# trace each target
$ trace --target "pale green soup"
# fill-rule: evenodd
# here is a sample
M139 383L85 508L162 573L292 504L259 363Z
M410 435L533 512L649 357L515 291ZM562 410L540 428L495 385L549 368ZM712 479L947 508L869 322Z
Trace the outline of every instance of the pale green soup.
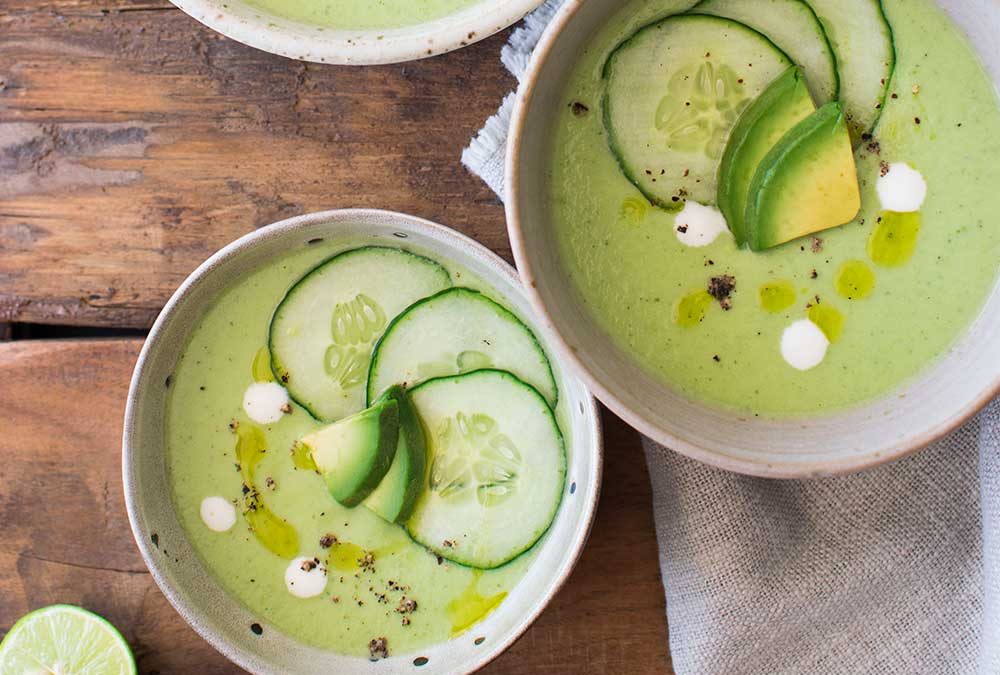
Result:
M290 450L298 437L322 426L298 406L273 425L257 425L248 418L241 407L245 390L261 372L254 359L266 344L270 316L288 289L313 266L346 248L318 244L253 273L222 295L197 325L171 377L166 428L168 470L178 517L195 550L221 584L255 614L264 630L277 629L305 643L351 655L369 656L368 643L373 638L386 637L391 655L416 653L423 647L442 642L471 628L502 602L535 557L532 550L499 569L479 572L441 559L412 541L401 527L386 523L364 507L348 509L332 500L321 477L310 470L296 468ZM236 444L240 434L257 427L266 439L266 453L256 469L256 486L266 508L289 523L298 535L299 555L319 558L328 568L326 592L303 600L288 593L283 579L289 560L269 552L249 529L242 514L228 532L213 532L202 521L199 508L204 497L221 496L241 509L243 478L237 465ZM447 265L456 285L472 286L490 295L490 289L461 269ZM396 611L403 596L417 602L417 611L404 615ZM326 549L320 542L329 533L339 542ZM371 552L374 565L363 568L358 561ZM565 413L562 403L556 413L564 429Z
M601 68L610 52L639 26L693 4L665 0L629 2L593 40L566 85L564 109L554 124L549 193L552 224L558 235L563 264L594 320L648 372L694 399L765 416L806 414L843 408L880 396L912 377L947 350L976 317L996 277L1000 248L1000 117L995 89L970 45L947 17L928 0L884 0L885 10L894 29L898 62L884 114L875 132L879 154L863 145L856 154L864 204L856 222L820 234L822 241L816 252L808 238L762 253L738 250L728 234L706 248L687 248L675 237L672 214L650 206L620 171L607 146L601 118ZM868 243L881 215L875 185L882 161L908 163L923 173L929 188L912 259L900 266L882 267L869 260ZM782 360L779 347L782 331L793 321L805 318L817 301L843 316L843 327L820 366L802 373ZM705 288L710 278L724 273L736 278L731 312L712 302L701 322L677 322L675 311L682 298ZM874 289L866 298L850 300L837 291L836 279L845 263L859 260L874 272ZM791 306L775 313L764 309L758 296L763 285L778 283L793 294Z
M336 29L355 30L392 29L421 24L453 14L481 0L246 0L247 4L277 16L308 24Z

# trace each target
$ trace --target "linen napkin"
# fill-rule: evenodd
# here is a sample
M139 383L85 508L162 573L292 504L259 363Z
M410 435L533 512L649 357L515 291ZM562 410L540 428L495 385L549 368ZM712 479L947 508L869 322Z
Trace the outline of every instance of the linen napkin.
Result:
M709 468L643 438L653 492L653 504L670 633L670 648L677 675L799 675L811 673L901 675L1000 675L1000 401L995 401L979 416L948 437L906 459L855 476L807 481L781 481L752 478ZM462 162L502 197L505 144L515 93L511 93L462 155ZM550 0L515 29L500 55L505 66L520 80L542 32L561 2Z

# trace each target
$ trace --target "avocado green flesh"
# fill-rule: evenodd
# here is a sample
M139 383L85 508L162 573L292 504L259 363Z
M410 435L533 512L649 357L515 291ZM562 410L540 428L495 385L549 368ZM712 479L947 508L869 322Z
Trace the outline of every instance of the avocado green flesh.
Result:
M781 139L760 162L749 189L751 197L747 208L745 225L750 248L758 251L850 222L860 210L860 192L850 137L844 114L839 103L829 103L798 124Z
M234 468L237 437L228 426L234 419L242 430L253 425L241 409L244 391L253 381L251 369L256 354L267 342L268 319L289 288L310 269L339 252L371 242L364 239L343 240L328 236L326 241L301 247L242 277L205 310L180 353L167 394L165 418L166 465L172 501L185 538L208 573L228 594L259 618L266 630L314 647L367 660L369 640L374 636L386 636L392 655L415 655L449 640L456 625L454 606L467 607L470 587L486 598L512 591L536 557L533 550L500 569L476 573L460 565L441 564L424 547L411 540L404 528L381 519L368 508L347 508L331 498L323 478L310 468L297 468L290 451L297 440L326 426L296 406L276 424L261 427L267 449L256 468L257 486L268 507L299 535L296 555L326 557L358 547L375 555L375 569L367 571L342 571L334 562L324 595L306 600L290 595L283 578L289 561L269 551L250 529L240 509L235 527L224 533L210 531L201 520L200 505L206 496L218 496L241 503L244 476ZM400 615L393 611L403 592L388 593L391 606L378 602L369 589L387 593L389 581L407 587L405 594L420 603L410 625L402 625ZM496 291L465 268L448 262L447 269L464 283L496 298ZM160 552L173 554L180 541L160 531ZM569 406L561 402L556 414L563 428L568 428ZM319 539L333 533L343 545L324 550ZM357 555L346 555L346 564L356 563Z
M760 162L772 147L792 128L816 109L802 75L797 67L792 67L773 82L743 113L734 128L722 160L719 173L718 206L725 217L738 245L743 245L746 240L744 222L749 185Z
M398 404L394 399L385 399L365 410L333 423L313 434L303 437L301 441L308 449L333 498L343 505L351 507L361 503L375 489L391 467L396 452L399 427Z
M379 400L389 399L397 402L399 423L398 444L392 465L377 487L363 503L368 508L388 522L402 523L408 519L420 494L426 468L426 446L423 427L411 402L402 387L397 385L389 389Z
M875 136L880 154L863 145L855 151L863 207L852 223L821 232L821 251L813 253L810 237L762 252L737 248L732 237L721 236L709 247L693 249L678 242L673 214L656 208L623 210L640 197L607 148L601 116L594 113L604 92L600 72L608 54L637 29L671 12L689 10L690 0L625 0L594 33L551 97L565 104L552 112L540 189L555 260L573 292L566 310L606 336L611 345L654 380L687 399L764 419L830 414L882 396L928 369L954 344L980 312L995 283L1000 255L1000 189L1000 113L996 88L959 27L932 0L883 0L896 40L898 63ZM887 267L872 261L867 250L882 211L876 191L881 162L905 161L923 174L929 191L904 263ZM816 296L845 315L842 334L819 368L803 373L788 367L778 349L784 327L804 316ZM730 312L715 303L696 327L676 325L671 318L675 303L692 292L705 290L710 276L730 273L738 283ZM876 277L876 291L862 301L840 300L833 287L838 266L854 258L870 261ZM760 308L756 296L759 287L786 279L795 291L793 303L775 314ZM569 105L577 100L591 110L576 116Z

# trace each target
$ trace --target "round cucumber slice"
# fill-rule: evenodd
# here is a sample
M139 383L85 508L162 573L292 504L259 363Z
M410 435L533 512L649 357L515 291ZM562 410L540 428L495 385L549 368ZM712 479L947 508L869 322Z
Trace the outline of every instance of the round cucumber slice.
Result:
M718 166L731 131L743 109L792 64L789 58L765 36L745 25L725 18L705 15L675 15L642 28L615 49L605 65L604 121L610 147L626 176L653 204L672 210L681 208L687 198L707 205L715 202Z
M823 27L811 6L804 0L702 0L690 12L725 17L738 21L766 35L803 70L808 88L815 101L821 104L837 99L839 90L839 79L836 58Z
M269 343L273 372L295 401L319 420L333 421L364 408L366 382L372 347L395 316L418 299L431 295L451 285L450 275L441 265L425 257L396 248L369 246L344 252L314 268L290 289L275 311L269 328Z
M134 675L137 671L132 652L121 634L105 619L79 607L67 605L54 605L31 612L16 622L0 644L0 673L58 673L68 675Z
M857 147L865 134L873 131L880 119L895 68L896 56L892 29L880 0L807 0L822 23L836 57L841 86L840 97L853 142Z
M440 556L467 566L487 569L502 566L530 548L545 533L554 518L562 497L566 470L564 441L552 412L542 395L512 374L496 370L480 370L466 374L430 380L415 387L410 396L427 431L428 467L425 488L406 527L412 538Z
M415 303L393 321L374 349L368 381L368 400L372 401L392 385L403 383L409 386L428 379L488 368L507 370L539 390L551 406L555 407L558 392L549 362L534 334L517 316L478 291L457 286Z

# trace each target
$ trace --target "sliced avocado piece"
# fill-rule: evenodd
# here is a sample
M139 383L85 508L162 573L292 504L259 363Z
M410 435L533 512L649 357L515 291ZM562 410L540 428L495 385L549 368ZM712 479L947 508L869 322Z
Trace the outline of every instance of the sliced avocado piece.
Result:
M399 431L398 401L386 397L367 409L336 422L300 439L300 443L306 447L334 499L345 506L354 507L366 499L379 484L389 470L395 457Z
M409 519L422 488L426 469L426 444L423 426L412 403L402 387L396 385L389 388L377 401L391 399L397 403L399 423L398 444L392 465L378 486L363 503L368 508L388 522L402 523Z
M844 113L838 102L825 105L793 128L771 149L760 163L751 182L745 224L749 247L756 251L768 249L797 238L847 223L854 219L860 208L860 192L850 137Z
M792 128L816 110L799 67L791 67L769 85L759 97L742 113L733 130L722 158L719 171L717 202L739 246L745 245L746 237L744 222L749 185L760 162L771 148Z

